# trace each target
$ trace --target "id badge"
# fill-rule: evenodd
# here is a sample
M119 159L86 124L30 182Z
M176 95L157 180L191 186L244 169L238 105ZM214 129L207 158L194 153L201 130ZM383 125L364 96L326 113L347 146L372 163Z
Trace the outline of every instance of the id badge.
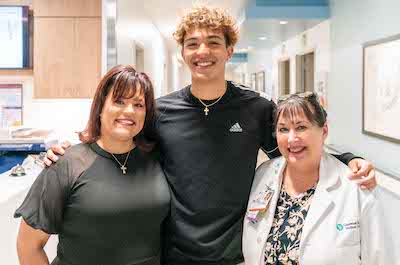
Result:
M274 192L275 191L271 189L267 189L267 190L260 192L259 193L256 197L251 203L246 215L246 218L251 221L257 221L261 219L264 215L265 211L266 210Z

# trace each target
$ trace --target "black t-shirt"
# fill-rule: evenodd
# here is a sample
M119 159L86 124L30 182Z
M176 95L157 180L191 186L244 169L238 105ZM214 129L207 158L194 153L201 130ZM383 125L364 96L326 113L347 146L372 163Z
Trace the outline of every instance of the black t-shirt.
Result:
M268 156L275 157L280 155L273 133L273 114L276 106L271 100L261 96L256 92L228 82L226 92L217 104L210 106L208 116L204 112L204 107L197 98L191 94L190 86L161 98L157 100L158 111L156 123L156 130L160 147L161 162L171 190L171 212L165 223L164 231L163 262L169 265L185 265L189 264L208 265L236 264L243 261L241 249L242 225L255 170L259 148L267 152ZM341 156L341 161L346 161L354 156L346 154ZM215 101L205 101L206 105Z
M21 207L16 210L15 217L22 217L33 228L40 229L49 234L58 234L59 240L56 260L52 264L73 265L123 265L134 264L159 265L160 237L160 225L169 210L170 195L168 186L158 161L148 154L141 151L137 148L132 150L126 165L127 169L126 175L122 174L120 167L112 156L95 143L91 144L79 144L68 149L58 162L47 168L37 177ZM115 155L119 161L123 162L128 154Z
M278 155L276 140L272 137L273 129L272 115L275 105L271 100L261 97L256 92L240 88L228 82L227 90L218 103L210 107L208 115L204 114L204 106L191 93L189 87L161 98L157 102L159 111L156 124L163 168L171 188L171 213L165 227L165 263L170 264L234 264L242 261L241 246L242 223L255 171L258 151L261 148L268 151L276 150L272 155Z

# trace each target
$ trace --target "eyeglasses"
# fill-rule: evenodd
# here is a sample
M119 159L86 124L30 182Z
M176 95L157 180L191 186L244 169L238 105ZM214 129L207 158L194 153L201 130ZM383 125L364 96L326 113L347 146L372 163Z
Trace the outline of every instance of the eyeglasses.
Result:
M321 111L325 118L326 120L327 114L325 110L320 103L319 96L316 92L312 92L306 91L308 92L303 92L299 93L291 94L284 95L278 98L278 105L292 98L293 98L297 97L302 98L308 101L313 105L318 105Z
M306 99L310 99L313 98L318 99L318 94L314 92L312 92L306 91L308 92L304 92L292 94L287 94L282 96L278 98L278 104L291 98L296 96L302 98Z

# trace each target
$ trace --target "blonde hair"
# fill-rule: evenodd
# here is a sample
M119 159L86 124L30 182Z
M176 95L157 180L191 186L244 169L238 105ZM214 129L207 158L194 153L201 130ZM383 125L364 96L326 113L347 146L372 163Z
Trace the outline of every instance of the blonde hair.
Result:
M196 29L201 29L208 28L214 30L222 30L226 41L226 46L233 46L237 43L239 35L239 31L237 26L236 21L225 9L219 8L215 8L209 7L203 4L199 4L194 6L184 14L176 30L173 35L178 44L183 45L185 34L189 31Z

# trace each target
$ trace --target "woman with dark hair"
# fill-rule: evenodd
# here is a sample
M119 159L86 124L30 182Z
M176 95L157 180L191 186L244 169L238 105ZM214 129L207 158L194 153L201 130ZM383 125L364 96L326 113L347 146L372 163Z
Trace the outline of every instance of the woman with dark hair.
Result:
M154 94L152 85L146 74L137 72L130 66L119 65L110 70L103 78L98 87L92 104L90 116L86 129L78 135L83 143L69 148L57 163L43 170L34 183L23 203L16 211L15 217L22 217L17 244L18 253L20 264L49 264L48 259L43 248L51 234L58 234L59 240L56 258L51 264L68 265L85 265L98 264L107 265L124 264L159 265L160 239L160 224L168 213L170 196L168 185L157 159L151 152L152 144L148 139L149 132L154 116Z
M291 95L279 101L275 114L275 128L278 146L282 156L263 163L257 170L253 183L243 228L243 252L246 265L266 265L295 264L318 265L342 264L353 265L364 264L375 265L392 264L386 260L383 228L378 200L379 188L369 191L358 188L356 183L346 178L351 169L323 150L323 145L328 133L328 129L325 110L320 106L317 95L313 93L299 94Z

